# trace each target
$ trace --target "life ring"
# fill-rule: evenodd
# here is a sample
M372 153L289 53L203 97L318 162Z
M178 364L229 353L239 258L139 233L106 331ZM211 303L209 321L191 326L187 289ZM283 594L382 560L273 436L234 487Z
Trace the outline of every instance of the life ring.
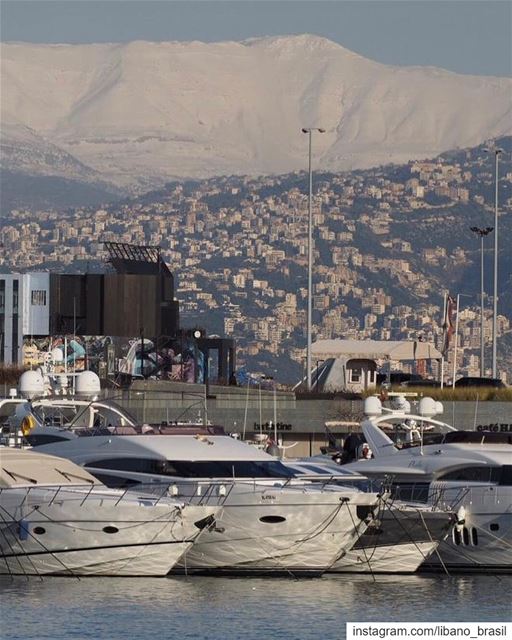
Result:
M33 428L37 425L35 418L31 415L26 415L23 419L21 423L21 430L24 437L28 436Z

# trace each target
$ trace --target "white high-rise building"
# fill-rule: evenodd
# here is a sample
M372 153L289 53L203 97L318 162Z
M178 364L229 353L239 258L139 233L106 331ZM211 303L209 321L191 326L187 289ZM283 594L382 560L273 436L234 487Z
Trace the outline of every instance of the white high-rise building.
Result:
M7 364L19 364L22 360L23 337L28 336L45 336L49 335L50 316L49 312L50 298L50 274L46 272L35 272L23 274L1 274L0 279L0 362Z

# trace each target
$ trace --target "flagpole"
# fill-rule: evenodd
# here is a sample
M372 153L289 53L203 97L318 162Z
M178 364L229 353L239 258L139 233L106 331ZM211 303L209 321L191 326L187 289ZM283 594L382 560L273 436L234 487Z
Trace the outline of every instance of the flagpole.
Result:
M447 305L448 293L445 291L443 295L443 303L442 326L442 337L441 350L442 354L441 365L441 388L445 387L444 386L444 364L446 349L446 334L448 326L447 317Z
M455 331L454 352L453 373L452 384L452 388L455 388L455 381L457 362L458 339L459 317L459 306L460 294L457 294L456 307L456 316Z

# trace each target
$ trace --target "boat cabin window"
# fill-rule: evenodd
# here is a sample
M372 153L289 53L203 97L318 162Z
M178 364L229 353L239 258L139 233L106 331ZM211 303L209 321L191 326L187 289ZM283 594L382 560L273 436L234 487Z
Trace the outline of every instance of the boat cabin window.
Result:
M317 466L313 465L304 464L299 467L295 468L302 473L308 474L306 473L312 472L316 474L320 474L324 475L329 474L335 476L343 476L350 475L350 471L348 474L343 472L344 471L333 468Z
M391 493L391 497L395 500L426 503L428 501L430 493L430 487L428 483L396 483L387 488ZM374 487L373 490L379 490L379 487ZM380 491L384 488L380 487Z
M501 469L501 475L500 479L499 484L505 486L512 486L512 465L503 465Z
M512 444L512 434L505 432L473 431L460 431L447 432L444 437L444 443L452 443L499 444Z
M25 438L30 445L34 447L45 445L57 442L67 441L69 438L57 434L53 434L41 433L36 431L35 433L29 433Z
M490 483L502 484L502 476L505 476L504 480L507 480L507 475L511 476L510 472L503 474L503 470L507 467L499 467L477 466L457 469L444 474L439 477L438 480L447 481L481 482ZM508 483L510 484L512 478L508 477ZM512 465L506 465L511 469L512 469Z
M99 468L128 471L140 473L192 478L224 478L228 477L245 478L286 478L295 477L296 473L278 461L173 461L152 459L130 458L115 458L88 462L86 468Z

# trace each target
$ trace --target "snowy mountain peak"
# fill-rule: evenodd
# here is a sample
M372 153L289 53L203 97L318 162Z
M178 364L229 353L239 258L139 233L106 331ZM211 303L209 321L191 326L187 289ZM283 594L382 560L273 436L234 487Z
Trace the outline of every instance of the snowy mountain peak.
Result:
M2 116L34 131L33 144L50 144L117 184L158 184L169 178L286 172L304 168L307 140L299 134L302 126L322 126L328 133L314 139L315 166L331 170L362 167L432 156L450 148L476 145L483 140L511 133L511 79L464 76L433 68L390 66L371 61L317 35L306 34L255 38L239 42L133 42L118 44L64 45L2 44ZM27 148L27 130L17 129ZM23 153L25 171L31 155Z
M350 55L358 55L338 44L332 41L327 38L313 34L299 34L297 35L287 35L258 37L250 38L242 41L242 44L249 46L258 46L274 50L279 49L284 51L289 50L298 49L302 54L306 51L326 51L328 50L340 52L344 52Z

